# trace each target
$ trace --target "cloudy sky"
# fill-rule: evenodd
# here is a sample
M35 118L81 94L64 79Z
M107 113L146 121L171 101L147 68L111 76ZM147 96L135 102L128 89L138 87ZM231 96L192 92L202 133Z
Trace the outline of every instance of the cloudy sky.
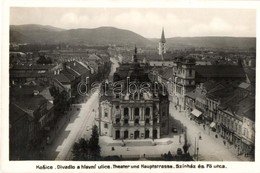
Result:
M32 24L51 25L57 27L68 29L83 28L96 28L102 26L111 26L132 31L149 38L156 38L160 37L162 27L164 27L166 37L185 36L231 36L254 37L256 36L256 11L248 9L199 9L191 8L187 9L165 8L159 8L155 9L147 8L146 9L142 8L34 8L36 7L26 8L22 7L16 8L10 8L10 24L18 25L23 24Z

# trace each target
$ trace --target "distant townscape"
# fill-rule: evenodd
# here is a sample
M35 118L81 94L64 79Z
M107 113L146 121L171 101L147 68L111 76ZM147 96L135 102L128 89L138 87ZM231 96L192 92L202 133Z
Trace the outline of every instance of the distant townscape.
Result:
M167 31L162 29L161 39L151 39L145 38L131 31L110 27L102 27L94 29L75 29L67 30L50 26L36 25L10 25L10 40L9 69L10 73L9 133L9 160L75 160L108 161L132 160L185 161L255 161L255 108L256 38L222 37L183 37L167 38Z

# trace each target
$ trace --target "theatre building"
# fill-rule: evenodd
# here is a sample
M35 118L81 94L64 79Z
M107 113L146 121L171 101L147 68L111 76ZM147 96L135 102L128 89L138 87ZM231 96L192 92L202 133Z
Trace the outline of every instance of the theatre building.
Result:
M156 82L154 77L150 75L150 69L143 64L140 64L137 60L137 52L135 48L135 54L133 55L133 59L131 63L122 64L117 69L114 75L113 84L105 83L102 86L102 95L100 99L99 115L96 119L96 123L99 127L99 132L101 136L106 135L118 140L127 139L144 139L148 138L153 139L159 138L169 133L169 103L167 90L163 86Z

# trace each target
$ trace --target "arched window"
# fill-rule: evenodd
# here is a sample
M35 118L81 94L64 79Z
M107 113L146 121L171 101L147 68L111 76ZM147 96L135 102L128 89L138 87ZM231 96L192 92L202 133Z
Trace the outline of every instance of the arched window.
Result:
M134 97L135 100L138 100L138 92L135 92Z
M124 109L124 115L130 115L128 114L129 112L129 111L127 107L125 108Z
M149 124L150 123L150 119L148 117L145 121L145 124Z
M124 124L127 125L128 123L128 119L124 119Z
M157 123L157 118L154 118L153 121L153 123Z
M108 124L106 122L104 125L104 128L108 128Z
M135 108L135 114L133 115L138 116L139 116L139 108Z
M116 123L120 123L120 118L116 118Z
M150 108L148 106L145 110L145 115L150 115Z
M135 119L135 125L138 125L139 123L139 119Z

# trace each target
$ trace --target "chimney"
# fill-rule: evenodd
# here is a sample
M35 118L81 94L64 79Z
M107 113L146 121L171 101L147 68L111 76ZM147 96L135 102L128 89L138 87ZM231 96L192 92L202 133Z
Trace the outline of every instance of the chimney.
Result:
M74 63L74 66L76 66L76 62L74 61L73 65Z
M57 74L60 74L60 69L58 69L57 72Z
M57 73L55 69L54 71L54 75L58 74Z

